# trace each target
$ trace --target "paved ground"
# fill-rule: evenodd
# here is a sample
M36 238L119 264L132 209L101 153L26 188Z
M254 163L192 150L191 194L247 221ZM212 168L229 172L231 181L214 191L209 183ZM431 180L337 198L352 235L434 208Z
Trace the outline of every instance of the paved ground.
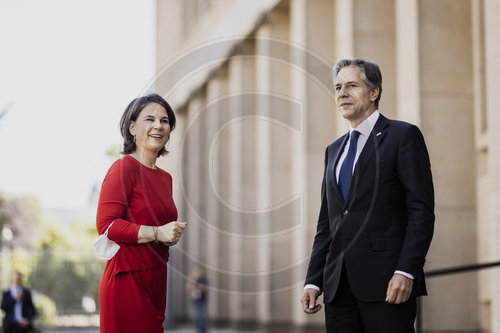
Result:
M52 330L44 330L41 332L46 333L99 333L99 329L56 329ZM259 333L261 332L253 331L239 331L231 330L217 329L215 330L211 330L208 332L213 333ZM177 329L165 331L167 333L196 333L195 329L185 328L180 328L182 329Z
M44 333L99 333L99 328L84 328L82 329L76 328L72 329L50 329L52 330L47 329L42 331ZM239 331L228 329L215 329L208 332L213 333L261 333L257 331ZM166 331L164 332L168 333L194 333L196 332L194 328L186 327L184 328L179 328Z
M248 329L222 328L214 328L209 330L209 333L324 333L324 327L320 326L314 327L306 327L302 328L292 327L270 327L266 329L256 329L252 330ZM42 333L99 333L99 328L59 328L57 329L45 329L40 332ZM188 324L184 324L171 329L166 330L165 333L197 333L193 326Z

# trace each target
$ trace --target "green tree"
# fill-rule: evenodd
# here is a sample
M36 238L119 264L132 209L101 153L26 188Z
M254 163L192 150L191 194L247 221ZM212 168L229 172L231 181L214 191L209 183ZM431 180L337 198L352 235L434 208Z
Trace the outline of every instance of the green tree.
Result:
M0 229L2 229L4 225L6 225L8 222L8 218L6 214L4 206L5 205L4 201L5 202L4 198L0 195Z
M106 262L97 258L92 247L93 241L97 235L94 227L82 222L72 222L65 231L62 227L56 228L47 226L41 242L41 248L34 268L29 278L34 289L40 290L54 300L59 312L76 312L81 311L81 301L83 296L89 296L97 301L98 295L98 286Z

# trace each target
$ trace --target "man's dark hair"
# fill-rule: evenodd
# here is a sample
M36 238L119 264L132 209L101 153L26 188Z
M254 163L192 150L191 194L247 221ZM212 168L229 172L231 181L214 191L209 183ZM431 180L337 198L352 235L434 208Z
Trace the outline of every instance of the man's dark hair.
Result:
M128 105L122 116L120 123L120 129L122 136L124 139L122 154L132 154L136 149L136 143L134 142L134 138L129 129L132 121L136 121L140 113L144 107L152 103L156 103L165 108L168 118L171 132L174 130L176 122L175 114L170 106L166 101L166 100L156 93L136 98ZM158 153L158 157L168 153L164 146Z
M335 79L342 68L350 66L355 66L361 69L361 78L365 83L367 87L370 91L378 87L379 89L379 93L377 98L375 101L375 107L378 108L378 107L382 92L382 77L381 72L379 67L376 63L360 59L343 59L337 62L334 67L332 73L333 79Z

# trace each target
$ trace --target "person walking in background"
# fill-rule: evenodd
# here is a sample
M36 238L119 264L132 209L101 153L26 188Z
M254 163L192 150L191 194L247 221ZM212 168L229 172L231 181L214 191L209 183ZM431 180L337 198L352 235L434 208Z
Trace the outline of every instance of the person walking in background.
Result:
M414 332L417 297L426 294L423 267L434 231L434 192L429 157L422 134L416 126L403 122L388 119L378 112L378 105L382 91L382 77L379 67L374 63L358 59L346 59L338 62L333 69L335 96L337 109L349 125L349 132L328 146L325 155L325 166L321 194L321 205L317 228L301 301L304 313L311 314L318 312L322 306L316 303L319 295L323 293L327 332L369 333L382 332Z
M208 281L203 270L199 267L192 276L190 280L188 280L186 288L190 296L191 304L195 318L195 321L198 333L206 333L208 328L207 311L207 293Z
M3 320L3 333L25 333L34 331L33 320L36 314L36 310L32 301L32 298L30 290L24 287L22 282L23 276L20 272L16 271L12 274L12 278L10 290L4 291L2 296L1 309L5 312L5 316Z
M113 163L103 181L97 211L97 229L100 235L107 233L107 237L120 246L118 252L107 262L99 288L100 318L100 333L135 333L139 332L162 333L166 307L167 265L169 254L169 247L174 245L179 241L186 226L184 222L177 222L177 212L172 195L172 176L156 166L157 158L167 153L166 146L176 122L175 116L169 104L159 95L152 94L134 99L128 106L121 118L120 127L124 142L122 152L125 156Z

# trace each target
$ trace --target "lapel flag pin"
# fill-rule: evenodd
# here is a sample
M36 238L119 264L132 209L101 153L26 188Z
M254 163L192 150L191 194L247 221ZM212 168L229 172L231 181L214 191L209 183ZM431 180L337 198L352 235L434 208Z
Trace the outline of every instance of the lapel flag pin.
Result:
M379 136L383 133L381 132L379 132L375 135L378 136Z

